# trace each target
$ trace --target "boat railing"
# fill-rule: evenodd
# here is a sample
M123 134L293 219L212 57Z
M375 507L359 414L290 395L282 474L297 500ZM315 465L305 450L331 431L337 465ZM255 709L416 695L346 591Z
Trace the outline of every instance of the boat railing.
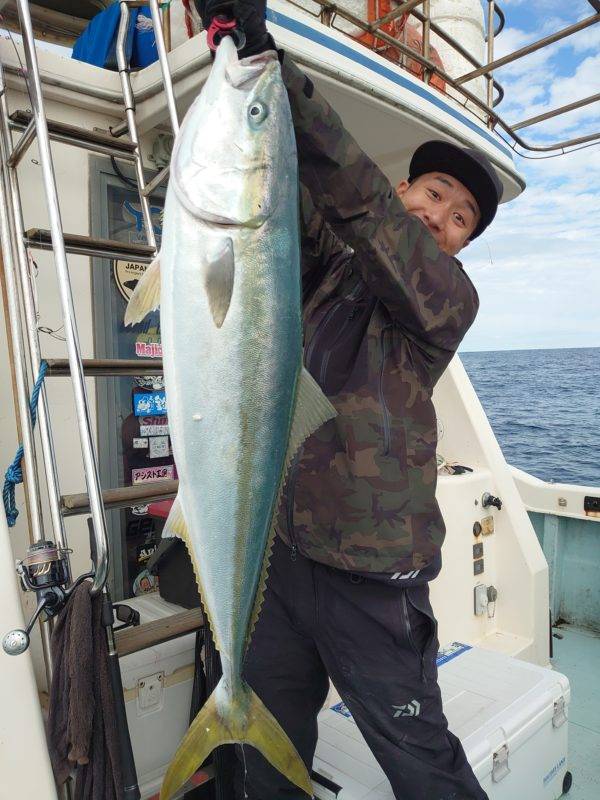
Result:
M506 94L495 74L499 69L600 22L600 0L588 0L594 13L570 25L499 58L494 58L495 41L505 27L505 15L497 0L487 0L485 44L486 60L484 64L455 37L436 22L431 0L407 0L394 5L395 0L364 0L365 11L361 16L343 5L344 0L336 3L329 0L285 0L286 3L319 20L323 25L337 30L412 73L433 87L445 92L485 122L489 129L508 133L510 146L539 154L561 152L599 140L600 131L548 144L533 143L522 138L520 131L600 100L599 92L530 118L509 123L496 111ZM46 40L69 44L79 35L86 21L54 11L41 3L33 6L35 33ZM472 68L462 74L450 74L437 55L431 38L441 43ZM171 0L158 0L161 13L164 38L169 50L171 38ZM420 50L406 42L406 20L420 29ZM13 3L8 3L2 14L3 25L17 30ZM477 78L483 78L486 85L482 98L471 87ZM125 0L129 6L145 5L148 0ZM348 25L362 32L358 35L348 33Z
M381 51L380 41L403 57L417 61L422 67L422 80L430 85L434 75L457 92L465 106L472 102L482 113L489 129L501 128L512 138L514 149L517 145L525 150L542 153L565 150L600 139L600 131L546 145L534 144L523 139L517 131L593 103L600 99L600 92L528 119L513 123L505 121L495 109L504 98L504 89L494 76L496 70L600 22L600 0L588 0L595 13L550 35L533 42L498 59L494 59L494 45L505 24L505 16L499 4L492 0L488 0L486 35L487 61L483 64L458 41L431 18L431 0L409 0L398 5L385 15L372 19L360 17L341 5L327 0L306 0L302 3L292 0L284 1L320 19L325 26L335 28L348 36L338 22L342 19L372 36L371 50ZM473 66L472 70L457 76L452 76L431 57L431 36L432 32ZM407 14L422 26L421 50L416 50L391 31L390 24ZM484 77L487 84L486 101L479 97L464 85L480 76ZM307 9L307 2L315 5L314 13ZM376 4L370 1L369 9ZM499 22L494 28L496 16ZM401 58L398 63L404 65Z

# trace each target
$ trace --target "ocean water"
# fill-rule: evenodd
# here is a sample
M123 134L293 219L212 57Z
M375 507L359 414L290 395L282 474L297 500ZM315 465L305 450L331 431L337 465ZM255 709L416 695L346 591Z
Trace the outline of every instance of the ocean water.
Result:
M460 357L477 392L508 462L544 480L600 487L600 348L530 350L491 352L461 352Z

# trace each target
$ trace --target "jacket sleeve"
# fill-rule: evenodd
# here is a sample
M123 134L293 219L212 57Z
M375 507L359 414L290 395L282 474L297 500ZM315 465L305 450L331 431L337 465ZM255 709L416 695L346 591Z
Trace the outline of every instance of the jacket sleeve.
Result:
M475 318L478 308L478 293L457 259L442 252L424 224L407 212L387 178L344 128L338 115L285 53L282 62L282 75L288 91L297 141L300 179L309 192L315 205L337 235L354 249L365 281L374 295L385 305L393 320L433 359L449 360Z
M300 185L300 224L302 271L303 298L305 302L312 294L330 269L341 260L351 257L352 251L332 230L316 206L306 186Z

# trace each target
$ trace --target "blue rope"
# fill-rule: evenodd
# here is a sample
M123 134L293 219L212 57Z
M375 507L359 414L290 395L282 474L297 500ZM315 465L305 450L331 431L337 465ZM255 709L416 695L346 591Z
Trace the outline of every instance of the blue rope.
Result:
M24 453L23 445L21 443L17 450L15 458L5 473L5 481L3 491L3 499L8 526L12 528L15 524L19 513L16 507L15 500L15 486L23 481L23 477L21 463ZM37 416L37 408L40 392L48 367L47 361L41 360L39 374L33 389L30 404L30 411L32 428L35 427Z

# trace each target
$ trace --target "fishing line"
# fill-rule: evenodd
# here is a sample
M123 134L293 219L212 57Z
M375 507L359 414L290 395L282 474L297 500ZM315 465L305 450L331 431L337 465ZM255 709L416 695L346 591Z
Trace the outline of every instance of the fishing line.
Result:
M37 278L39 273L39 267L28 249L27 256L28 274L36 323L39 323L40 319L38 296ZM64 324L55 329L47 326L37 324L37 331L50 336L59 341L66 341L66 337L59 335L64 329Z
M244 770L244 777L243 784L244 800L247 800L248 796L246 789L247 779L247 769L246 760L245 756L244 743L241 743L242 758L243 762Z

